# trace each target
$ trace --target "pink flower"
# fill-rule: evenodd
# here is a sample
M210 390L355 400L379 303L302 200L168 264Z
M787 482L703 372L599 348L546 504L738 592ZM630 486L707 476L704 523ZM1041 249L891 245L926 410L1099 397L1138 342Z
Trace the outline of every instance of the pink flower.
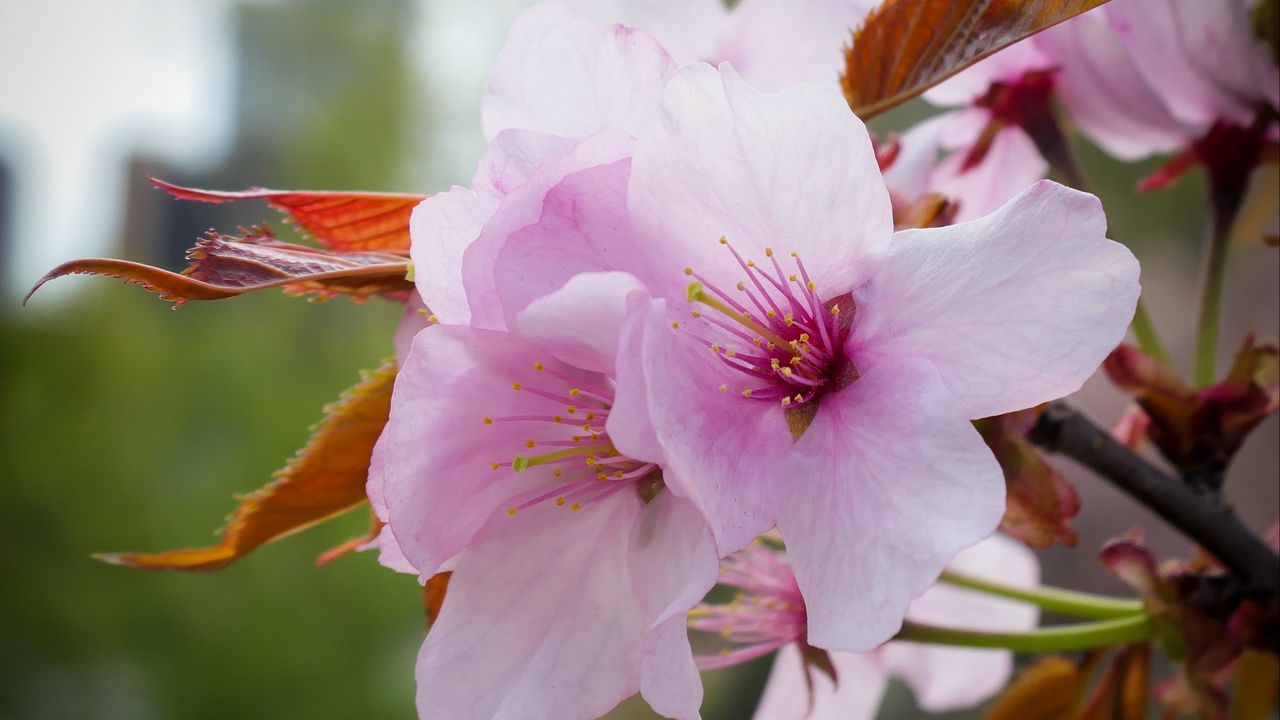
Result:
M660 46L639 31L597 25L562 7L549 4L523 14L501 59L485 98L485 127L491 141L470 188L458 187L424 201L412 218L413 254L420 293L433 314L402 358L388 425L375 452L369 485L370 502L388 525L378 540L382 563L426 577L451 569L448 596L418 658L418 704L422 716L437 718L595 718L639 690L657 711L679 718L696 717L703 691L689 655L684 614L714 584L717 556L704 520L691 504L664 490L660 465L616 450L611 433L619 423L630 431L645 418L615 417L617 361L628 296L640 283L624 273L580 274L531 298L523 285L494 283L492 246L562 188L606 182L628 163L633 123L656 108L663 81L675 67ZM556 78L556 92L526 96L517 73ZM464 284L464 264L472 275L489 281ZM575 53L588 49L593 62L583 64ZM550 65L559 69L554 77L536 74ZM410 315L402 329L408 334L416 321ZM520 300L520 312L502 312Z
M755 544L725 561L720 583L740 591L729 604L700 606L691 613L690 628L719 635L734 647L721 654L696 658L700 668L709 669L728 666L777 650L778 655L755 716L761 720L854 720L875 718L888 678L901 678L911 687L921 708L933 713L966 708L991 697L1003 687L1012 673L1012 652L891 642L865 654L820 651L807 644L805 637L805 606L794 577L781 554ZM934 625L997 631L1025 631L1037 625L1036 608L938 583L912 602L907 618ZM1002 536L994 536L960 553L948 566L951 570L1017 587L1034 586L1040 574L1034 557L1025 547Z
M1105 221L1096 198L1043 181L987 217L952 227L892 233L890 203L866 132L833 86L801 85L770 96L747 85L730 66L692 65L675 71L629 152L588 154L609 132L582 140L572 166L548 163L490 219L462 260L472 322L509 327L530 304L584 272L626 272L642 283L652 301L633 291L618 360L610 437L621 453L662 466L667 487L706 516L721 556L737 551L775 524L784 536L806 602L809 642L824 648L861 652L894 634L910 601L931 584L946 561L993 531L1004 509L1002 472L968 420L1024 408L1074 391L1122 337L1138 297L1137 263L1126 249L1105 239ZM531 55L524 66L494 68L534 81ZM574 327L602 331L603 326L585 316ZM577 57L596 53L586 35ZM545 67L544 78L575 76Z

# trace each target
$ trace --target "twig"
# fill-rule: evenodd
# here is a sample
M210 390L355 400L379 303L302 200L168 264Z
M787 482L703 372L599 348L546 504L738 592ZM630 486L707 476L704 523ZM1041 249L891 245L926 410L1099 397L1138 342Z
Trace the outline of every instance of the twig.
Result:
M1105 431L1065 403L1055 402L1047 406L1027 438L1041 448L1073 458L1153 511L1215 557L1250 589L1264 593L1273 601L1280 593L1280 556L1246 527L1219 495L1197 490L1160 470L1115 440Z

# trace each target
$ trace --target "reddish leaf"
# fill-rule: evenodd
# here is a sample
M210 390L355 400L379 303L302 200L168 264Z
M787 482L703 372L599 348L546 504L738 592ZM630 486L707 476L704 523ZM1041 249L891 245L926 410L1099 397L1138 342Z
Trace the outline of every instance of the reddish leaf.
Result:
M975 425L1001 465L1006 481L1006 511L999 529L1034 548L1047 548L1056 542L1073 547L1079 539L1068 523L1080 510L1079 498L1073 486L1044 459L1025 437L1038 417L1039 409L1031 409L975 421Z
M182 187L151 177L151 184L178 198L213 203L250 199L264 199L269 206L284 213L319 244L336 251L408 250L410 246L409 222L412 211L426 196L411 194L348 192L281 191L255 187L242 191L216 191Z
M288 294L312 294L322 299L343 293L359 300L379 293L402 299L414 287L406 277L409 266L408 255L394 252L337 252L281 242L266 228L256 228L242 237L228 237L211 231L188 252L189 265L181 274L125 260L91 258L71 261L58 266L39 280L27 295L27 299L49 280L71 274L103 275L138 284L178 306L190 300L219 300L271 288L283 288Z
M1246 337L1227 376L1217 384L1200 390L1193 389L1172 370L1133 346L1121 345L1104 361L1104 369L1117 386L1135 399L1150 420L1148 431L1150 438L1168 460L1184 474L1191 477L1213 477L1224 470L1248 434L1266 417L1280 409L1280 356L1274 345L1256 345L1252 337Z
M435 574L428 580L423 589L423 598L426 627L428 631L439 615L444 601L452 572L446 571Z
M1076 706L1088 677L1088 670L1061 656L1050 656L1042 659L1022 672L994 702L985 717L989 720L1074 720Z
M867 16L862 26L854 33L852 45L845 53L846 68L841 81L847 99L854 112L864 119L877 115L913 97L977 61L1021 39L1103 4L1107 0L885 0Z
M275 481L245 497L230 517L218 544L210 547L178 550L153 554L108 554L97 557L109 563L156 570L210 571L225 567L263 544L301 530L358 506L366 500L365 483L373 447L387 421L396 367L389 362L366 376L337 402L326 408L326 416L316 428L307 444L277 475Z

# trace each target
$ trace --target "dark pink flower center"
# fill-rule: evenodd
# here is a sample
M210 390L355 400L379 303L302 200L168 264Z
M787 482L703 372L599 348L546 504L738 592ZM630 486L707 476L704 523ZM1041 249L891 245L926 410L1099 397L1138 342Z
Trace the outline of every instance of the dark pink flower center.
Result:
M776 402L791 410L820 398L823 393L848 386L856 377L856 371L843 352L854 312L852 296L847 294L823 302L801 259L792 251L796 272L786 273L772 249L764 249L772 270L762 268L752 260L745 260L723 237L719 242L732 254L747 277L736 284L737 296L718 287L690 267L684 273L696 279L688 286L688 301L708 307L709 311L693 310L693 317L710 330L706 335L690 334L709 349L735 374L718 388L721 392L735 392L746 398Z
M629 487L641 489L661 476L657 464L634 460L620 453L614 446L605 426L615 396L611 388L589 386L536 362L532 365L537 378L531 382L516 381L511 383L512 390L534 395L546 401L546 414L483 417L486 426L515 422L525 424L532 429L520 448L512 448L511 460L492 462L490 467L494 471L526 475L531 489L506 511L513 517L521 509L549 501L575 512Z

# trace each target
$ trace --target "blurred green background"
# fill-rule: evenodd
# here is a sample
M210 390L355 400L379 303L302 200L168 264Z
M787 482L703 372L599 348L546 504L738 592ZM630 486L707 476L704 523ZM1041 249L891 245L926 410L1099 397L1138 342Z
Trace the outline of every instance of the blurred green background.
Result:
M4 485L0 511L0 718L412 718L413 664L422 635L422 607L415 579L382 569L369 554L350 555L322 568L313 567L315 555L367 529L363 511L266 547L226 571L208 575L156 574L97 563L90 552L163 549L208 543L239 494L263 484L304 441L322 406L391 352L390 339L401 311L385 301L311 303L273 293L213 304L191 303L177 312L141 290L105 280L65 279L57 283L75 287L69 296L38 297L24 311L10 293L0 310L0 478ZM429 191L470 178L426 149L441 116L432 106L449 88L434 86L413 70L423 3L315 1L252 5L238 9L239 93L236 146L223 166L196 175L143 156L131 164L128 212L117 241L120 255L179 268L182 249L210 225L225 230L276 217L258 203L218 207L173 202L145 185L146 172L187 184L231 189L256 184L280 187ZM1086 168L1106 201L1117 237L1130 241L1147 266L1145 279L1157 321L1185 358L1196 251L1204 220L1198 176L1159 196L1136 197L1130 188L1154 163L1124 168L1086 148ZM1046 553L1046 575L1056 583L1120 593L1094 566L1092 547L1140 523L1152 526L1153 541L1175 551L1180 542L1104 485L1079 477L1086 500L1082 550ZM1225 338L1233 344L1246 327L1275 335L1275 252L1249 246L1234 262ZM1251 440L1230 487L1258 528L1275 516L1275 419ZM741 669L708 674L708 719L747 717L769 665L766 659ZM1111 421L1124 405L1103 383L1092 383L1081 399L1101 421ZM909 692L895 684L881 717L914 717ZM880 130L900 129L930 109L916 103L876 123ZM617 716L647 717L647 711L632 701ZM440 153L451 157L479 151L478 128L467 149Z

